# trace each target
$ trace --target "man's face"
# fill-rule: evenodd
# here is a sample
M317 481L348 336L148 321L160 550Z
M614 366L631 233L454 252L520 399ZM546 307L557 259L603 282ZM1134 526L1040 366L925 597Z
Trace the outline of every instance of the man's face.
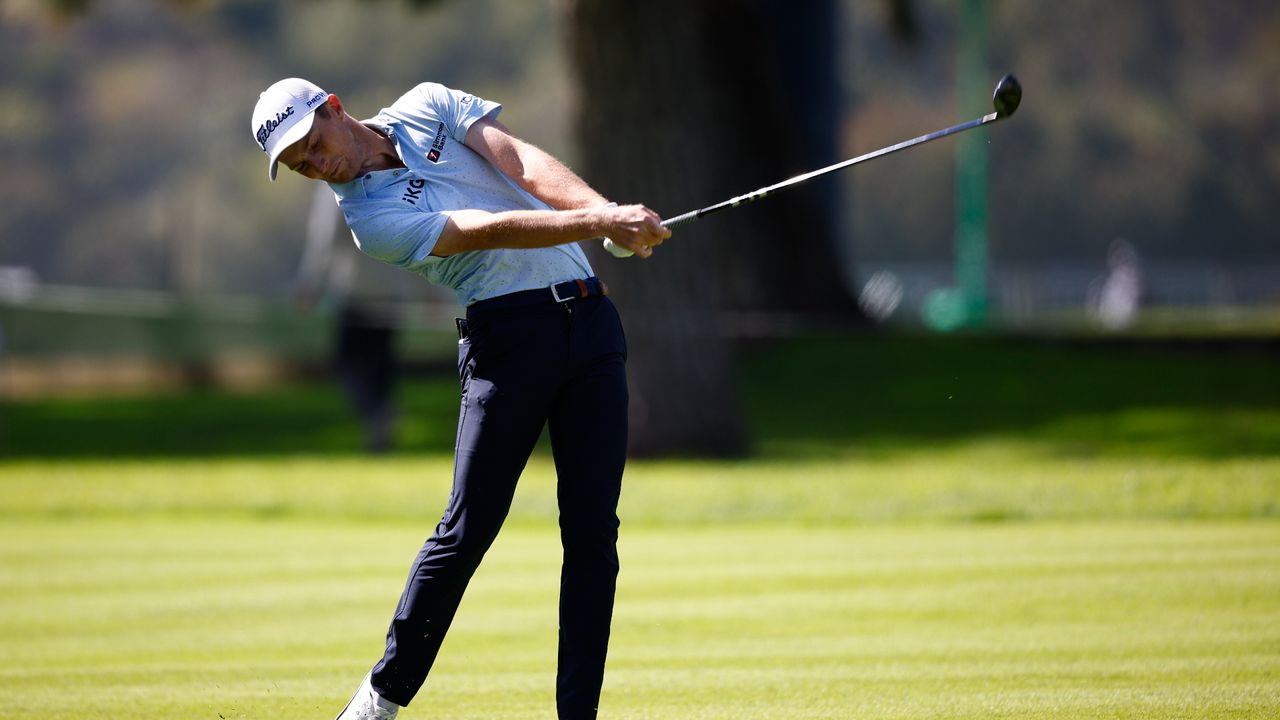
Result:
M279 162L294 171L308 178L333 183L346 183L354 179L359 173L359 164L354 161L354 137L343 121L344 115L330 107L324 107L316 112L312 126L307 135L287 148L279 157Z

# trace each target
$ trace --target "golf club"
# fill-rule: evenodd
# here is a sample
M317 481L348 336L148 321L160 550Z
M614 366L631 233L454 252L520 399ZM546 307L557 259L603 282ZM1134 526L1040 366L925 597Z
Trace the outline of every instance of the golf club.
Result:
M688 224L716 212L758 200L781 190L799 185L810 180L832 172L944 137L1009 118L1016 112L1022 97L1021 85L1013 74L1006 74L998 83L993 94L994 111L979 118L883 148L749 192L710 206L688 212L662 221L663 226L672 229ZM605 250L618 257L629 257L632 252L614 244L608 239L604 240Z

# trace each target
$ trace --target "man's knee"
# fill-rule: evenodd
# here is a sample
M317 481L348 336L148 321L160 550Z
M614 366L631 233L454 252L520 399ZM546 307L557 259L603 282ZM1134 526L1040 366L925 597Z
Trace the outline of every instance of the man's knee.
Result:
M561 536L566 564L587 564L602 570L611 569L616 573L619 563L617 550L618 532L618 522L616 517L570 522L561 520Z
M469 508L446 516L437 528L436 543L442 549L456 556L461 561L477 565L496 539L506 518L506 510Z

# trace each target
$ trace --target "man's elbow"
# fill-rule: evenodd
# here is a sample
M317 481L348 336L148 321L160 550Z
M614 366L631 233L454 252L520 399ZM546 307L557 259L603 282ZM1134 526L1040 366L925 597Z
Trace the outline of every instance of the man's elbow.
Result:
M439 257L445 257L468 251L490 249L496 235L493 230L492 214L477 210L465 210L451 213L430 254Z

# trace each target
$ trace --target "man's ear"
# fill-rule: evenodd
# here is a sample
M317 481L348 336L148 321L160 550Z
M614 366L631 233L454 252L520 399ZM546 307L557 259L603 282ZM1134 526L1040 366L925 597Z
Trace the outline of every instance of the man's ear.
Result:
M330 94L324 103L329 107L329 109L335 113L340 117L344 114L344 110L342 102L336 94Z

